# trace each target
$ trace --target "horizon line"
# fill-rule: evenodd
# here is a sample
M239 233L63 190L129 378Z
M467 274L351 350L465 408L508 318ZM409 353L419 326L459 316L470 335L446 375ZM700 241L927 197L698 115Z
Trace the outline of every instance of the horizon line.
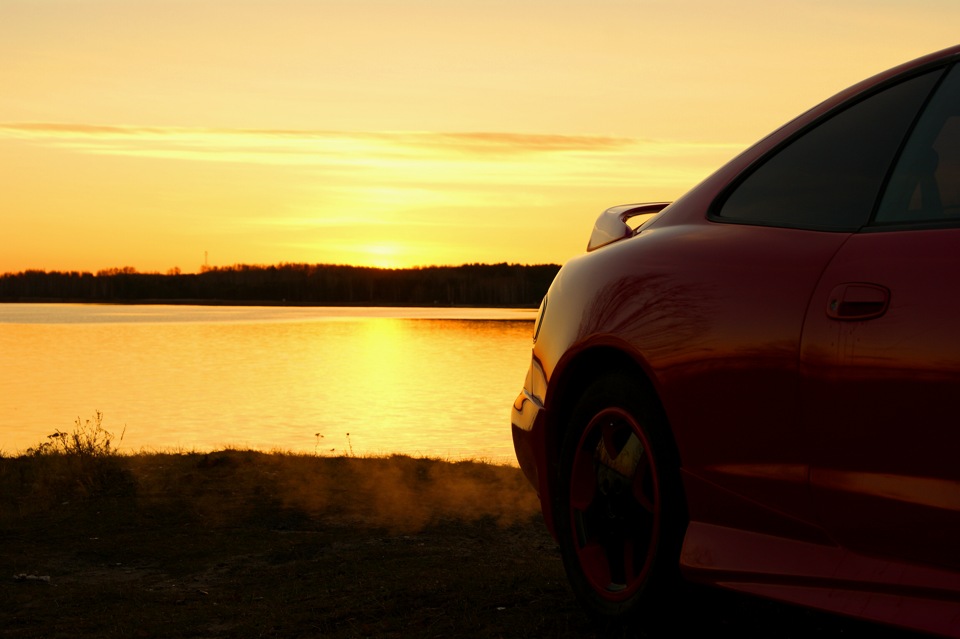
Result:
M176 266L169 268L167 272L155 271L142 271L130 266L101 268L95 271L87 270L70 270L29 268L18 271L11 271L0 273L0 277L17 276L40 273L46 275L89 275L95 277L104 277L122 275L143 275L176 276L199 275L209 272L236 270L242 269L259 270L278 269L296 267L360 269L382 271L413 271L434 269L501 266L525 268L550 267L563 267L558 263L523 263L502 261L504 262L466 262L458 264L444 264L418 265L407 267L387 267L326 262L280 262L272 264L240 263L221 266L201 266L199 270L194 272L185 272Z

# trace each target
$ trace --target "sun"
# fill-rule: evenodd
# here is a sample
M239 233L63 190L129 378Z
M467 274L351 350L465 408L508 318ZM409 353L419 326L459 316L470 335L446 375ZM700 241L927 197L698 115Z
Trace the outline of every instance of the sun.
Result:
M363 261L369 265L379 268L400 268L402 265L402 256L405 252L401 246L391 243L378 243L362 247Z

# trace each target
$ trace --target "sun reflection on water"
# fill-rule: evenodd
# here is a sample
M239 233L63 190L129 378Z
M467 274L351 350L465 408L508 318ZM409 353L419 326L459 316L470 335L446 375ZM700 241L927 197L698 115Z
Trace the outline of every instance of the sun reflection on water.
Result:
M106 429L125 434L120 450L210 449L233 446L340 454L410 454L513 462L507 410L522 382L528 360L534 311L500 311L494 316L520 319L423 319L424 309L392 309L263 309L260 321L253 309L208 309L213 321L202 321L206 308L156 307L145 312L146 321L114 317L108 322L0 323L0 350L6 365L0 368L0 408L11 426L3 431L0 450L10 454L34 445L55 428L66 429L78 418L102 410ZM489 311L467 309L455 316L490 317ZM189 321L171 321L170 315L179 313Z

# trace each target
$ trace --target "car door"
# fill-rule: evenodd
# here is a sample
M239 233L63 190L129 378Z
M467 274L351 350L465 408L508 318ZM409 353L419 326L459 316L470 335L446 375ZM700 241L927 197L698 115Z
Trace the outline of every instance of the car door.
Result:
M849 238L827 266L810 301L801 344L801 400L804 425L813 445L809 482L821 523L838 542L854 551L960 568L960 550L955 537L960 528L960 304L960 68L948 73L915 127L896 164L870 225Z
M817 521L808 486L810 464L819 452L800 413L800 358L804 320L821 275L839 249L868 222L902 143L943 72L943 68L912 77L857 99L804 129L752 167L720 197L709 219L738 226L741 249L722 253L724 234L714 233L701 250L712 266L704 265L704 282L730 271L730 275L714 288L724 294L724 307L734 318L722 339L711 340L729 351L716 359L723 365L700 385L683 384L699 401L686 410L695 416L689 422L712 424L707 411L733 416L738 437L731 440L728 428L717 428L714 435L696 432L701 449L724 463L704 465L706 478L770 509L808 523ZM780 363L774 374L762 366L775 358ZM712 314L718 325L726 315Z

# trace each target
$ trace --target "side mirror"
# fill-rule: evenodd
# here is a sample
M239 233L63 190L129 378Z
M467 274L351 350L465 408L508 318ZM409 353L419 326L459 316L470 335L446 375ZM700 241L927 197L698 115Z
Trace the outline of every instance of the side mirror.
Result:
M597 219L587 247L588 252L634 235L635 229L644 224L669 205L669 201L655 203L631 204L612 207L604 211ZM645 217L637 227L628 226L627 221L641 216Z

